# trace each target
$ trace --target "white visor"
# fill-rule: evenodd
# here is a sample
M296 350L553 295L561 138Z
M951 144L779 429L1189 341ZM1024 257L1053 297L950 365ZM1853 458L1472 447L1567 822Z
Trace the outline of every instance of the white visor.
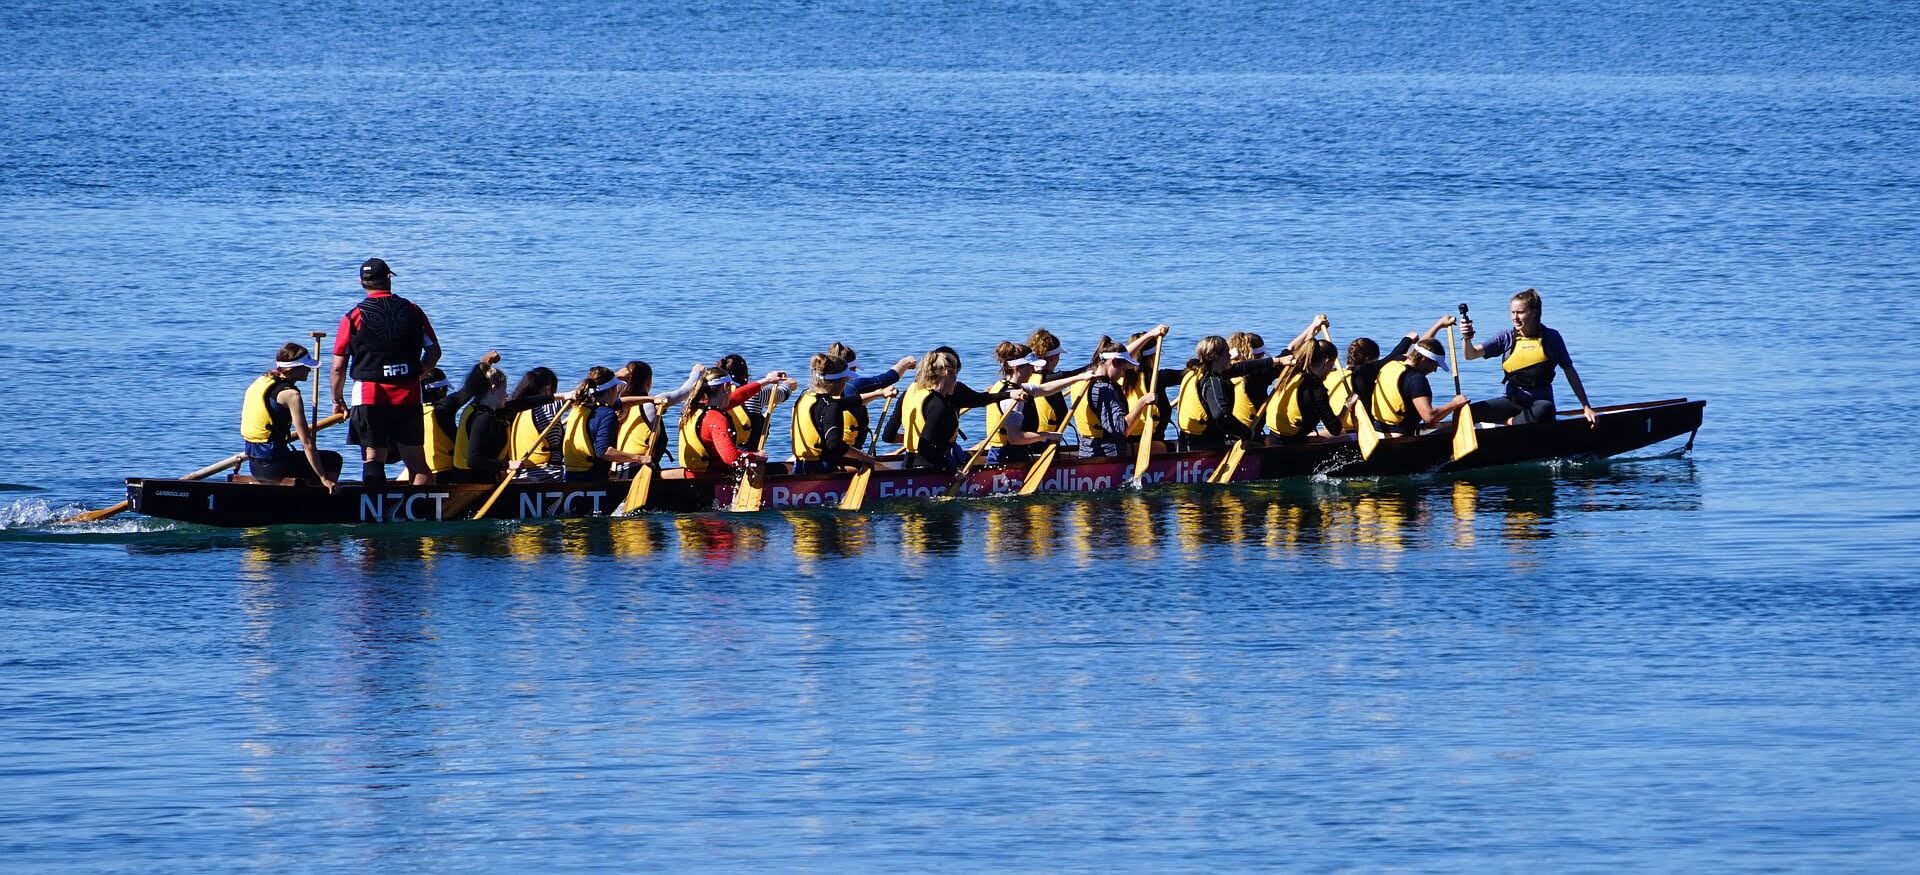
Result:
M1444 355L1433 352L1418 344L1414 344L1410 349L1437 364L1445 364L1445 359Z
M706 385L710 388L718 388L734 386L738 385L730 375L720 377L706 380Z
M1119 361L1135 367L1139 367L1139 362L1135 360L1125 351L1110 351L1101 353L1100 358L1107 361Z
M1010 361L1005 366L1010 369L1022 367L1038 367L1045 364L1045 358L1029 353L1021 358Z
M591 390L595 394L608 391L623 392L627 386L626 382L616 379Z
M1250 356L1256 358L1268 356L1268 349L1263 345L1253 349Z
M297 367L317 367L319 363L312 355L306 355L299 359L290 361L282 361L276 360L273 364L274 368L289 369Z
M819 379L826 381L833 381L849 378L852 374L851 366L835 372L819 374Z
M423 391L445 388L449 386L448 380L442 379L431 382L423 383L420 387Z

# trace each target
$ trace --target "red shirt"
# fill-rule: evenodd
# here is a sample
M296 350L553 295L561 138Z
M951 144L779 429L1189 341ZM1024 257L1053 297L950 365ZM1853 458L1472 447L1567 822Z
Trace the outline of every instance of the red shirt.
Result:
M710 416L703 413L698 432L702 441L713 448L714 454L724 465L731 466L736 464L742 455L749 452L738 446L733 439L729 416L720 411L744 403L760 392L763 387L761 382L755 381L739 387L729 394L726 408L710 409L706 413L717 414Z
M404 405L421 403L418 375L403 381L392 383L378 383L350 380L347 396L348 405ZM360 326L361 315L358 306L344 314L338 325L333 355L346 356L353 332ZM414 309L421 322L426 347L437 347L437 337L425 313L415 304ZM370 290L366 295L370 298L392 297L391 290Z

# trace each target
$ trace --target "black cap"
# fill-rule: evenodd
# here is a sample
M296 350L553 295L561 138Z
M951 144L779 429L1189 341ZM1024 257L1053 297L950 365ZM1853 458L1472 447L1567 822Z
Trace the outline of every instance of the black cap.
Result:
M360 269L360 274L362 282L384 279L394 274L385 261L379 258L370 258L363 262Z

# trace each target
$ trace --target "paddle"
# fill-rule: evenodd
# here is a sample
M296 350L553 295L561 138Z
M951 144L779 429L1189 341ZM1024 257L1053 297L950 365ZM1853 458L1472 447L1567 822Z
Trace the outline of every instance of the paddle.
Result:
M569 397L521 455L517 462L523 464L537 448L543 445L547 436L577 402ZM510 469L505 472L502 480L470 519L480 519L487 513L514 480L514 471Z
M635 472L626 498L622 505L623 513L630 514L645 508L650 496L651 485L658 472L658 461L664 449L665 432L663 411L651 431L647 452L648 460L642 463ZM634 409L634 415L644 415L644 410Z
M194 481L206 479L227 470L236 468L246 462L246 453L237 453L219 462L176 479L187 481ZM63 523L81 523L94 522L115 516L131 508L131 501L123 501L110 507L80 513L61 521ZM314 431L326 428L346 420L345 415L331 415L315 424Z
M1452 459L1458 461L1478 449L1476 427L1472 417L1470 403L1461 407L1456 413L1456 423L1455 432L1452 442ZM1454 327L1449 324L1448 328L1449 348L1449 359L1456 395L1463 395L1458 368L1458 358ZM1464 317L1467 308L1465 304L1460 304L1460 311Z
M1018 494L1024 496L1031 495L1037 492L1058 455L1060 441L1049 442L1040 455L1029 467L1023 478ZM1064 424L1076 422L1075 418L1090 394L1090 383L1082 383L1079 388L1080 392L1069 407Z
M1222 484L1230 482L1245 454L1245 445L1256 436L1263 424L1268 406L1279 398L1288 380L1299 368L1304 354L1294 350L1294 361L1283 368L1274 381L1267 397L1254 411L1248 437L1234 442L1229 448L1223 462L1211 472L1207 482L1215 484ZM1310 353L1305 356L1310 358Z
M749 462L743 468L739 482L736 487L730 509L734 511L759 511L764 503L766 466L764 462L757 466L760 474L757 483L753 476L756 466ZM772 415L783 400L776 391L773 399L764 412L764 426L752 440L751 452L763 453L766 440L771 431Z
M869 455L875 458L874 464L862 468L851 477L848 488L838 504L838 509L846 511L857 511L862 509L874 470L878 465L878 453L879 433L891 411L894 397L888 396L883 404L878 427L870 427Z
M1134 473L1131 485L1138 487L1142 484L1146 470L1150 462L1154 437L1159 432L1159 425L1156 420L1158 411L1156 402L1149 401L1143 420L1144 425L1137 451ZM1147 397L1157 400L1162 349L1164 341L1163 336L1156 339Z
M1351 367L1342 372L1342 384L1346 389L1349 397L1355 399L1354 410L1357 436L1363 460L1371 458L1381 440L1368 409L1368 399L1359 398L1351 380ZM1338 346L1332 339L1328 327L1322 326L1322 335L1329 343Z
M317 413L320 394L320 385L321 369L317 366L312 369L313 388L310 414L308 418L309 422L318 422L319 418ZM321 354L321 345L326 333L322 332L309 332L310 336L314 340L313 356L317 362Z
M952 499L959 493L967 478L983 458L991 442L1003 432L1010 417L1003 415L983 440L976 445L968 459L956 472L953 480L940 498L944 499Z

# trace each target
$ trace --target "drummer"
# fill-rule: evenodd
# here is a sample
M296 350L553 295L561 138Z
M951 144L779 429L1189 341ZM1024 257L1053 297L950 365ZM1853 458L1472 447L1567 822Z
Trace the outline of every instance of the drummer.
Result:
M1510 298L1511 327L1483 344L1474 344L1474 327L1470 320L1462 324L1465 360L1501 357L1506 396L1473 403L1471 412L1475 420L1517 424L1554 422L1557 414L1552 385L1556 367L1563 369L1590 428L1597 427L1597 417L1560 333L1541 322L1542 298L1534 289L1528 288Z

